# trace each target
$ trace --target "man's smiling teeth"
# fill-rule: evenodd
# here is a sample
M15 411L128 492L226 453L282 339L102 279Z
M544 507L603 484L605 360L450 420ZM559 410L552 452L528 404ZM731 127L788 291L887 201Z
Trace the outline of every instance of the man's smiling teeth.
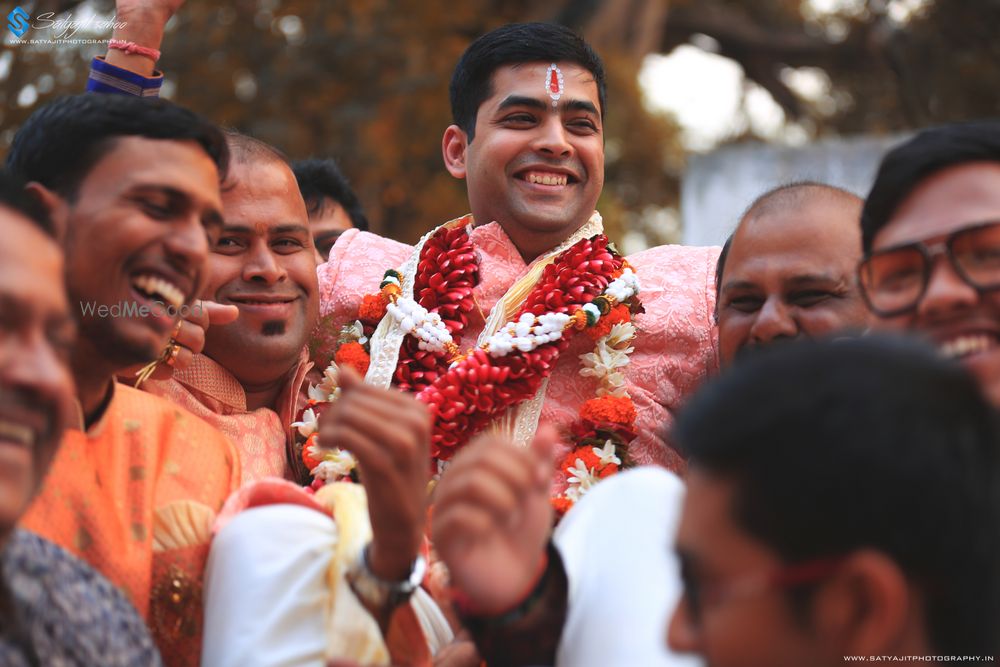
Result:
M537 172L528 172L525 178L529 183L548 185L566 185L568 181L568 177L564 174L557 174Z
M15 442L29 448L33 447L35 440L35 432L30 428L24 425L0 419L0 440L7 440Z
M996 346L996 342L994 338L988 335L975 335L963 336L947 341L940 346L940 351L945 357L952 358L959 358L988 350Z
M175 308L179 308L184 304L185 296L182 290L175 285L160 277L154 275L144 274L133 279L132 283L135 288L148 295L154 298L158 297L166 304Z

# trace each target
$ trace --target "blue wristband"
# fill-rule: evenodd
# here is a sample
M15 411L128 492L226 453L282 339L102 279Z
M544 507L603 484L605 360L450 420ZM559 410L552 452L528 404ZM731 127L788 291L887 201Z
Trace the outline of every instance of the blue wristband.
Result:
M86 89L89 92L130 95L137 97L158 97L163 81L162 73L155 71L153 77L148 78L125 69L107 63L103 57L97 56L91 62L91 67Z

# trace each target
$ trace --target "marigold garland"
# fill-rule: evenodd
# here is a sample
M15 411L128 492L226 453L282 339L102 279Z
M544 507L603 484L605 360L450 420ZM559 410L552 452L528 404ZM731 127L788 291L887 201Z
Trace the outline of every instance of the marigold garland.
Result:
M374 326L386 315L386 309L388 304L388 300L382 293L374 294L365 295L359 308L358 317L364 324L368 324Z
M559 518L597 483L630 464L628 446L636 436L635 425L637 411L626 389L622 371L629 361L628 357L636 331L629 318L623 319L624 312L615 310L621 305L606 309L610 325L601 329L606 334L596 339L594 352L581 355L581 376L598 378L599 386L596 398L588 400L581 406L579 419L571 425L570 432L577 445L559 464L569 483L566 490L551 501ZM627 304L629 316L641 310L641 305L634 299Z
M574 502L568 498L562 495L556 496L550 499L552 505L556 512L557 517L561 517L573 506Z
M580 415L581 419L597 422L609 422L621 425L629 425L634 423L637 415L635 407L630 398L605 395L586 401L581 408Z
M347 366L351 367L363 377L367 373L370 363L370 355L359 342L351 342L343 343L337 350L334 357L334 361L340 366Z
M615 324L629 322L631 318L631 314L628 305L624 304L620 304L610 309L609 313L601 317L597 324L585 330L585 332L591 339L595 341L608 335Z
M300 412L298 420L291 425L304 440L301 451L302 461L309 469L314 478L307 490L314 490L330 482L350 479L357 462L349 452L336 448L329 449L320 447L318 440L318 422L323 410L330 406L335 394L339 391L335 387L331 389L329 382L336 374L336 365L332 364L325 372L325 378L320 393L327 394L324 400L310 399L305 407ZM315 393L318 387L310 387L310 394Z
M317 456L316 448L318 447L318 434L314 433L307 438L302 449L302 460L307 469L311 471L319 465L322 461L322 456Z

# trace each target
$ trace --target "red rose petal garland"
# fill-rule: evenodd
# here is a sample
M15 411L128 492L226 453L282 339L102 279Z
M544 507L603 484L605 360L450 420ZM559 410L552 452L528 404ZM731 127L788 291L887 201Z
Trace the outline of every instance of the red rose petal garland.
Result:
M457 341L468 325L468 315L475 308L471 293L479 280L479 269L474 248L469 237L467 224L452 228L444 227L427 240L422 250L414 280L413 298L427 310L440 316L453 338ZM403 391L417 393L437 380L450 362L451 354L419 349L419 341L413 336L406 336L400 349L399 360L392 382Z
M400 299L403 276L396 270L387 270L378 293L364 296L356 323L343 327L335 361L364 369L370 361L369 338L389 310L397 309L396 318L410 333L403 337L392 381L400 389L418 394L436 416L431 451L436 460L447 461L474 435L507 410L533 397L551 372L575 330L584 330L595 343L594 353L581 355L581 375L599 379L598 395L581 406L580 417L569 429L575 447L559 465L569 480L567 491L552 500L561 515L597 481L627 465L627 446L634 438L635 407L626 391L620 369L627 365L635 330L630 318L642 309L637 297L638 283L633 271L602 235L578 241L547 264L511 322L466 356L456 358L457 344L475 307L472 293L479 280L479 266L468 232L471 215L435 230L423 245L413 276L413 301ZM300 432L310 438L304 452L319 482L342 478L354 462L339 449L322 455L313 442L315 435L300 422ZM330 365L323 384L310 389L310 405L317 408L336 397L336 364ZM315 424L311 410L300 419ZM444 345L429 345L444 335ZM427 325L433 331L417 331Z
M439 460L449 460L461 446L507 409L533 396L545 378L550 375L559 356L569 343L569 335L563 335L560 339L540 346L528 352L519 351L496 359L482 349L478 349L451 368L420 393L417 398L429 404L435 419L432 441L432 455ZM515 320L522 314L570 313L597 297L622 270L623 260L608 250L608 239L603 235L588 239L583 239L559 255L544 269L541 277L526 299Z

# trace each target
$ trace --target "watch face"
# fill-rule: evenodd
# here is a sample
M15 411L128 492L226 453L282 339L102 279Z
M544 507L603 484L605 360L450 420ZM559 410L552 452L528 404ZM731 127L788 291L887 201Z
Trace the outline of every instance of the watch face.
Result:
M381 580L371 572L368 562L368 549L367 545L344 575L354 592L367 607L378 609L396 606L406 602L420 585L426 572L427 566L426 561L422 556L418 556L414 562L409 576L406 580L392 582Z

